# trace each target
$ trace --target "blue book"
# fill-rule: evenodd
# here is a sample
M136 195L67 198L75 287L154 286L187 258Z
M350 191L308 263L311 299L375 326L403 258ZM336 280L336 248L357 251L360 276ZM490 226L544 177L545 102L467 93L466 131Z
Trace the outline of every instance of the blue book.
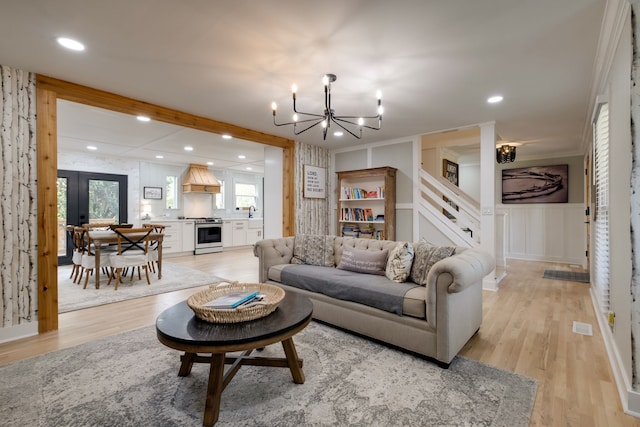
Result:
M223 295L203 305L210 307L220 309L231 309L236 308L241 305L255 298L260 293L257 291L249 291L245 292L237 292Z

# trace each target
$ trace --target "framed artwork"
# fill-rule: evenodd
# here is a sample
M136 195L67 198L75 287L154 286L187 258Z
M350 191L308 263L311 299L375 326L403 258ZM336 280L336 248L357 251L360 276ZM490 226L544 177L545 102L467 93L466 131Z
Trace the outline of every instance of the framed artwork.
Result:
M459 165L456 163L446 159L443 159L443 163L442 170L443 176L452 183L457 186L459 185ZM458 210L457 205L452 202L445 196L443 196L443 200L455 209ZM442 213L450 219L456 218L448 212L444 208Z
M502 204L508 204L541 203L568 203L568 164L562 165L527 167L523 168L507 169L502 170Z
M459 165L453 162L443 158L443 176L446 178L452 183L457 186L459 185Z
M144 199L148 199L161 200L162 198L162 188L160 187L144 187L144 191L143 195Z
M326 170L325 168L307 165L304 165L304 187L303 196L306 198L317 198L322 199L326 198Z

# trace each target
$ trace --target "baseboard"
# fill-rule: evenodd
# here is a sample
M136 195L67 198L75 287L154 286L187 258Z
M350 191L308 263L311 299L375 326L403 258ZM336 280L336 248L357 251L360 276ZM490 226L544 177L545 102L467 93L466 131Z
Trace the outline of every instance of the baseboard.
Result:
M602 334L609 361L624 412L629 415L640 418L640 393L633 390L631 385L628 380L629 375L627 375L611 331L604 316L600 314L600 309L592 286L590 289L591 298L599 328Z
M497 287L498 282L494 276L496 275L494 274L489 274L484 278L482 282L482 286L483 290L492 291L497 291L498 289L498 285Z
M0 328L0 343L17 340L18 339L36 335L38 334L38 324L37 320L32 322L3 328Z

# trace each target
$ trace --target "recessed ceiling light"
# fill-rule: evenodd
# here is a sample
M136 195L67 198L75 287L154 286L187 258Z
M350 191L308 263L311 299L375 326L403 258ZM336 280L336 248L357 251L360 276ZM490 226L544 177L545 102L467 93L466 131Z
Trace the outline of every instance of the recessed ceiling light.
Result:
M156 155L155 158L159 159L163 159L165 157L162 155Z
M341 131L336 131L335 133L334 131L334 136L341 137L339 136L343 136L344 133Z
M246 170L252 170L252 167L246 167Z
M141 115L140 115L136 117L137 119L138 120L142 122L149 122L151 119L149 117Z
M71 50L78 51L84 51L85 48L83 44L75 40L69 38L63 37L59 37L58 39L57 37L57 42L62 46Z
M207 165L211 165L210 166L214 164L214 162L210 161L209 162L208 160Z
M232 139L232 136L227 134L223 134L222 137L224 139Z
M97 150L97 147L95 146L87 146L86 148L89 150Z
M240 159L244 159L247 157L244 155L238 155L238 158Z
M193 151L193 147L189 146L185 146L184 149L186 151Z
M498 103L502 101L503 100L503 96L499 95L495 95L488 98L487 101L489 103Z

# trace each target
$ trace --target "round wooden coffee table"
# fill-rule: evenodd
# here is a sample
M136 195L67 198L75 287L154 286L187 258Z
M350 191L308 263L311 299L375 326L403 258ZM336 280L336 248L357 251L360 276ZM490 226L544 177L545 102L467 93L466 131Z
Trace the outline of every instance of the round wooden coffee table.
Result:
M159 315L156 321L157 337L161 343L171 348L186 352L181 358L181 364L178 375L185 376L189 374L194 363L210 363L210 368L203 425L207 427L214 425L219 417L221 394L242 365L278 367L289 368L296 384L304 384L303 360L298 357L292 337L307 326L311 320L313 308L311 301L303 296L287 293L275 311L266 317L241 323L211 323L198 319L185 301L168 308ZM286 358L250 357L253 350L278 342L282 343ZM226 357L226 352L244 351L239 357ZM232 364L228 371L224 372L225 364Z

